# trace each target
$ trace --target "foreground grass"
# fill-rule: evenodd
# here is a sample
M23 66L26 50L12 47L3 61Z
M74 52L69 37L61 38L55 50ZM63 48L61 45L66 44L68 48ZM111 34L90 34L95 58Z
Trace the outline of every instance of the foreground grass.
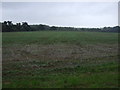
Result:
M4 82L3 87L12 88L91 88L89 87L94 88L114 88L118 87L118 83L117 80L118 78L117 73L109 72L104 72L100 73L95 73L91 74L83 73L78 75L74 74L76 75L66 75L60 74L62 75L45 76L31 76L21 77L23 78L19 77L15 78L11 80L9 79L8 81Z
M109 33L87 32L55 32L46 31L44 32L19 32L3 33L3 88L117 88L119 87L118 80L118 34L116 33Z
M12 70L8 72L7 72L3 74L7 77L5 78L3 78L3 87L14 88L41 88L39 87L48 88L70 88L68 87L75 88L90 88L88 87L95 88L102 88L100 87L107 88L117 88L118 86L118 72L117 68L118 68L117 62L110 62L112 63L108 63L95 66L79 66L72 68L66 68L62 69L60 68L50 69L46 69L40 70L36 69L28 71L27 72L22 70L15 71ZM12 78L9 78L10 77Z

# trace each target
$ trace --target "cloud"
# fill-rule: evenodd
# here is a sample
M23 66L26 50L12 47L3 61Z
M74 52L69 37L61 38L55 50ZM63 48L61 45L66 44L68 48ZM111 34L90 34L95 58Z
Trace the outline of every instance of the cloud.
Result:
M98 27L109 26L113 26L117 25L117 21L118 19L117 17L118 13L117 6L117 2L73 2L36 2L37 3L29 2L16 2L18 3L10 2L4 2L2 7L3 11L2 15L3 15L2 21L3 20L11 20L14 22L19 22L26 21L31 24L42 23L52 25L66 26L83 27Z

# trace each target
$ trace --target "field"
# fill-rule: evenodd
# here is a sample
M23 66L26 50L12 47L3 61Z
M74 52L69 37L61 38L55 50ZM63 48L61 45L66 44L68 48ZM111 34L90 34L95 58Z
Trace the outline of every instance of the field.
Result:
M117 33L113 33L91 32L83 32L63 31L59 32L55 31L42 31L38 32L8 32L2 34L2 50L3 48L2 55L2 59L3 79L2 77L3 83L3 88L117 88L119 87L118 82L118 35Z

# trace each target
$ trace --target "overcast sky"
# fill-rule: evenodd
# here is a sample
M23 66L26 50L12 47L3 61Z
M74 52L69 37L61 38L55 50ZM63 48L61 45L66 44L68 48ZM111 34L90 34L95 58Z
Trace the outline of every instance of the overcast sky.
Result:
M110 26L114 26L118 25L118 3L116 2L73 2L36 2L37 3L29 2L3 2L2 5L2 21L9 20L13 21L13 23L19 22L23 22L25 21L29 23L30 24L43 24L52 25L65 26L82 27L99 27Z

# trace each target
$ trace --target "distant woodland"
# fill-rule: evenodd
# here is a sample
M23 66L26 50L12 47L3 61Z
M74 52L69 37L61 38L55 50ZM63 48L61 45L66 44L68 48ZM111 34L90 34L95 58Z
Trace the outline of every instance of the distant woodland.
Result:
M52 26L40 24L38 25L30 25L26 22L19 23L13 24L12 21L5 21L1 23L0 24L2 24L2 32L13 32L28 31L49 31L47 30L52 31L82 31L97 32L120 32L120 27L119 26L111 27L96 28L82 28L68 27L64 27Z

